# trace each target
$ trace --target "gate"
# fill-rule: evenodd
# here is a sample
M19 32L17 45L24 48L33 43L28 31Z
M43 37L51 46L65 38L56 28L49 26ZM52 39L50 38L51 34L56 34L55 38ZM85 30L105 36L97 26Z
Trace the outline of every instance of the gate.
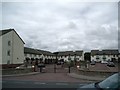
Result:
M68 68L63 65L62 67L62 65L52 64L46 64L46 73L68 73Z

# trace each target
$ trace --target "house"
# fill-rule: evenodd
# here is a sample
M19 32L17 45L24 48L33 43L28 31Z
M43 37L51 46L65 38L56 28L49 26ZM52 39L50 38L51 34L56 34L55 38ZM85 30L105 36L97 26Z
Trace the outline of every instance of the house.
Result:
M55 62L56 57L55 54L51 53L53 52L42 50L38 50L37 48L38 51L42 53L42 58L43 56L44 63L48 64L52 63L56 63Z
M33 61L39 61L47 64L50 63L54 63L55 58L56 59L54 54L50 53L52 52L42 50L36 49L25 47L24 48L25 60L29 63L31 63Z
M73 51L64 51L62 52L58 52L57 59L58 57L58 61L62 60L63 61L68 61L69 56L70 57L72 61L74 55Z
M58 60L69 61L69 59L73 61L75 60L78 61L84 61L84 55L83 51L61 51L63 52L58 52L58 58L57 56Z
M91 61L101 62L99 61L102 59L98 59L101 57L100 52L99 50L91 50Z
M0 61L3 61L1 62L0 62L0 66L1 64L3 68L14 67L15 67L19 65L23 64L24 58L24 44L25 44L24 42L14 29L8 29L4 30L0 30L0 51L1 49L0 56Z
M76 57L78 61L84 61L84 54L82 50L80 51L76 51L74 52Z
M41 60L42 56L41 52L37 51L37 50L32 48L24 47L24 60L28 63L30 64L34 61Z
M118 57L119 51L117 50L107 49L105 50L100 51L98 50L91 50L91 61L93 61L93 60L97 62L106 63L109 61L114 61L112 62L117 61L118 61Z

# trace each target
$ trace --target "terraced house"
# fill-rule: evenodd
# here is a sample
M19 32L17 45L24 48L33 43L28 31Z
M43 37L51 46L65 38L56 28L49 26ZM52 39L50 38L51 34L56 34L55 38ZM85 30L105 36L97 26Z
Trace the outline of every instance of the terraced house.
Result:
M3 61L1 62L0 63L1 66L2 64L3 68L11 67L15 67L19 65L23 64L24 58L24 44L25 44L24 42L14 29L7 29L5 30L1 30L0 33L0 52L1 50L0 55L0 61Z
M54 63L55 58L56 59L55 55L48 51L47 51L36 49L25 47L24 50L25 57L24 60L26 60L29 64L33 62L33 61L37 61L41 63L47 63L45 64Z
M44 63L48 64L55 63L56 58L55 54L54 54L51 52L50 51L38 50L38 51L42 53L42 58L43 56Z
M42 56L42 54L38 51L34 49L26 47L24 47L24 59L27 63L32 64L33 61L41 60L40 59Z
M91 61L94 61L103 63L107 63L109 61L114 61L112 62L118 61L118 59L119 51L117 50L101 50L103 51L95 50L91 50Z
M71 60L74 61L74 60L77 61L84 61L84 54L82 50L80 51L68 51L58 52L58 60L67 61Z

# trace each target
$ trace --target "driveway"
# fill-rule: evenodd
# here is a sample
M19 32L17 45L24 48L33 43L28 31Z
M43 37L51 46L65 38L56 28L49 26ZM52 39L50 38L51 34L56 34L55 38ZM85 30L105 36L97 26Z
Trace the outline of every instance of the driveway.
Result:
M89 65L89 70L94 71L104 71L109 72L107 71L112 72L118 72L118 66L116 64L116 67L108 67L107 64L97 63L94 65Z

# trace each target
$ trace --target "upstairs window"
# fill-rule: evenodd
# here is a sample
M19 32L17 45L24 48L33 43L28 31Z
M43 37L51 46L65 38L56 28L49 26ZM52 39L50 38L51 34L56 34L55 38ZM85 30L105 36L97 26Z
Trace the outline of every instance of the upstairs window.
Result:
M11 41L8 41L8 46L11 46Z

